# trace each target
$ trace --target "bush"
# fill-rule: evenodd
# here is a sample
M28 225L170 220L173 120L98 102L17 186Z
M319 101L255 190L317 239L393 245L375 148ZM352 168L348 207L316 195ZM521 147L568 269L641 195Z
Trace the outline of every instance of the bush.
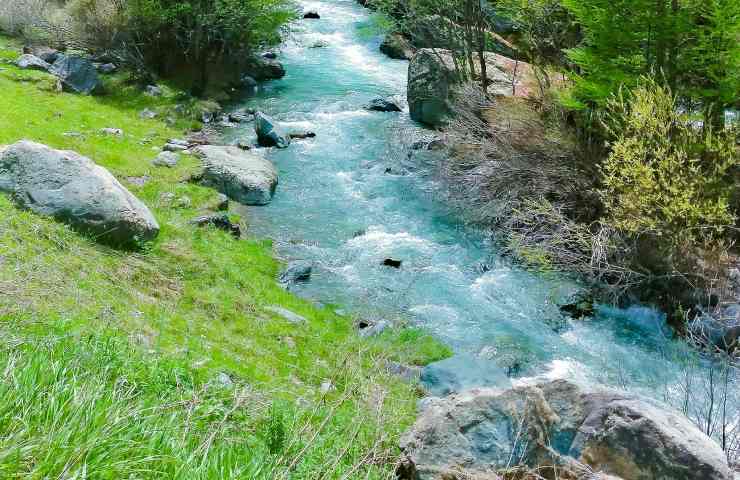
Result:
M732 188L731 170L738 162L734 138L727 132L716 133L693 125L679 112L674 98L668 89L646 80L642 85L627 93L616 96L609 104L609 130L615 138L610 154L603 165L604 185L601 193L607 214L607 221L616 228L633 236L647 236L658 241L658 249L669 255L681 248L698 243L712 243L721 239L727 228L734 224L734 213L730 210L729 199Z

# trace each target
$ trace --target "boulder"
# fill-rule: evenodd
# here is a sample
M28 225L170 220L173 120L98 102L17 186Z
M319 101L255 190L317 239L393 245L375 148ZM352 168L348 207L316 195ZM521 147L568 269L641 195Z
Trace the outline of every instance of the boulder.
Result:
M450 114L450 108L461 79L456 70L452 53L446 50L430 49L422 49L414 56L409 65L408 76L408 90L407 94L411 118L431 126L439 126L443 124L446 116ZM485 53L488 83L488 93L495 96L507 96L526 97L534 92L537 84L532 67L527 63L515 60L493 53Z
M261 112L255 112L255 131L257 135L259 144L264 147L270 147L285 148L289 146L291 141L290 135L285 132L273 119Z
M26 69L42 71L48 71L51 67L51 65L42 59L30 54L22 54L16 61L16 66L22 69Z
M380 46L380 51L391 58L402 60L411 60L415 54L415 49L411 42L402 35L398 33L391 33L386 35Z
M380 98L376 98L371 101L365 108L371 111L388 112L398 112L402 111L398 104L391 100Z
M303 18L306 19L319 19L321 18L319 13L315 11L309 11L305 13L304 12Z
M278 177L277 170L271 162L251 151L246 151L234 146L220 146L205 145L194 148L195 153L201 157L203 165L202 181L235 201L247 205L265 205L271 201L278 183Z
M97 239L113 245L136 246L141 242L155 238L159 232L159 226L148 208L116 180L107 170L75 152L55 150L43 145L27 141L21 141L0 151L0 191L9 192L20 206L67 223L79 230L91 234Z
M267 58L263 56L251 58L247 66L247 74L257 81L262 81L279 79L285 76L286 72L282 64L274 58Z
M313 266L312 262L308 261L295 261L289 263L286 269L279 275L279 282L282 284L288 284L303 281L308 281L311 277Z
M51 67L49 71L60 79L64 89L75 93L86 94L90 94L100 87L100 82L96 68L90 60L79 56L64 55L60 55Z
M60 54L57 50L47 46L33 45L27 45L23 47L23 54L29 54L36 57L49 64L53 64L57 59Z
M161 167L165 167L172 168L177 166L179 158L177 153L170 151L163 151L158 154L152 162L152 165Z
M440 480L444 478L465 478L493 474L496 470L507 466L513 457L521 458L521 463L531 466L567 465L577 461L605 474L632 480L732 480L732 475L722 449L682 415L643 398L613 390L582 387L564 380L555 380L539 384L503 390L491 388L472 389L443 399L434 397L422 400L420 415L414 425L401 439L401 448L404 454L404 466L401 470L402 478L420 480Z

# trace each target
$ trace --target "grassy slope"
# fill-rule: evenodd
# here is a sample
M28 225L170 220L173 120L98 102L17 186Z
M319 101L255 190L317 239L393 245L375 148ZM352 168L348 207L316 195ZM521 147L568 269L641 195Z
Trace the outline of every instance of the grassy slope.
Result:
M359 340L349 320L290 295L273 282L278 268L268 241L237 241L222 231L192 228L187 222L215 200L216 192L188 182L197 160L183 155L177 169L155 168L149 163L166 139L181 135L185 124L169 127L159 120L141 120L137 114L144 108L172 109L175 95L153 100L111 78L106 96L92 98L54 92L47 74L21 71L5 62L16 57L17 48L0 36L0 145L24 138L80 152L106 167L151 208L162 228L159 238L144 252L133 254L105 248L57 223L15 208L8 197L0 197L0 478L331 478L382 477L390 473L398 433L413 419L416 390L385 374L380 366L386 357L418 365L446 355L446 350L416 330L396 331L372 341ZM264 309L278 304L306 317L309 325L294 326ZM123 138L100 135L103 127L123 128ZM150 176L143 188L127 181L127 176ZM214 380L227 373L235 385L226 387ZM329 380L333 386L327 393L320 386ZM174 193L174 202L161 194ZM190 206L178 201L187 196Z

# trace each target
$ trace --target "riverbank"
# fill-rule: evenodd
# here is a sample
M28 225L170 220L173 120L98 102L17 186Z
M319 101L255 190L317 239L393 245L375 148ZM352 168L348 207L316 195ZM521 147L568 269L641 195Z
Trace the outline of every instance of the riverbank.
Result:
M142 118L141 111L172 112L182 97L166 87L162 97L149 97L117 76L106 80L108 95L93 97L56 92L46 73L22 71L12 65L20 46L0 36L0 144L10 144L24 138L81 153L106 168L150 208L162 228L158 238L138 254L107 248L59 223L16 208L6 196L0 196L0 314L3 336L0 358L3 373L0 415L4 420L0 472L7 477L78 475L94 472L97 476L160 478L281 478L290 475L306 478L339 477L361 471L380 479L392 472L398 436L414 419L417 390L385 372L385 361L421 365L446 355L446 350L418 329L389 331L375 339L360 339L354 328L354 320L295 297L275 283L279 268L269 240L236 240L229 232L193 226L189 220L209 210L218 200L217 192L189 181L199 166L195 158L181 154L176 168L155 167L151 163L162 145L193 125L191 120L177 120L168 126L166 113L151 119ZM273 312L277 305L306 319L297 326ZM250 219L230 212L230 218L250 233ZM102 133L103 128L122 129L120 134Z

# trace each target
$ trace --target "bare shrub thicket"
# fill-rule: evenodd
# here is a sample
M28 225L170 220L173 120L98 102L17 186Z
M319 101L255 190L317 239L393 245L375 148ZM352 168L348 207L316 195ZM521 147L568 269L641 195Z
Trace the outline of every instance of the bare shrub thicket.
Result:
M515 255L542 268L580 273L595 282L609 284L618 294L634 286L642 276L626 266L622 258L629 255L630 245L614 230L598 222L600 203L595 190L596 173L581 157L576 140L570 136L555 108L549 108L546 99L532 100L517 98L487 98L473 85L465 85L457 97L452 121L445 130L447 144L451 146L448 157L442 168L453 201L476 223L495 228L506 248Z

